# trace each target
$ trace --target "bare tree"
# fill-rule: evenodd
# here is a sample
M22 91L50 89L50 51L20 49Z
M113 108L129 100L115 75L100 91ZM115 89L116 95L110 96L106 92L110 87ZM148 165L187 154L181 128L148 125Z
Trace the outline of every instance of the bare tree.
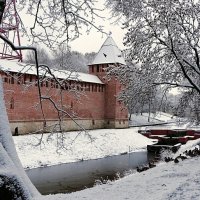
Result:
M124 86L123 90L120 93L118 97L119 100L124 102L127 106L129 111L130 116L129 117L129 121L131 118L131 114L135 113L140 114L144 112L153 113L157 111L161 111L164 107L166 104L166 94L168 91L168 87L159 88L159 87L154 85L155 79L156 81L157 76L153 75L153 73L147 69L142 69L140 65L130 62L127 61L128 65L124 66L116 67L118 66L110 66L108 70L108 75L116 76L121 82ZM150 116L149 119L150 121Z
M85 28L88 33L92 27L95 27L98 31L102 31L102 26L95 26L95 21L99 16L99 9L95 7L95 0L86 0L88 1L82 0L52 0L48 1L34 0L20 0L18 5L19 9L27 9L27 13L33 17L33 23L30 28L30 33L32 36L34 42L41 42L45 44L50 47L54 47L58 44L66 43L67 42L73 40L77 38L81 35L82 30Z
M87 72L87 61L83 54L79 52L75 51L72 51L70 47L68 47L64 44L61 44L55 52L54 50L54 56L53 60L54 66L55 67L58 69L63 69L72 71Z
M52 67L52 60L49 53L48 54L48 50L39 46L40 45L33 45L33 48L34 46L37 50L38 54L38 62L42 64L48 65L48 66ZM24 62L31 64L35 64L35 56L33 51L28 51L25 57Z
M94 2L93 0L85 1L70 1L60 0L44 1L38 0L28 1L20 0L20 5L24 8L28 7L28 13L34 17L34 23L31 29L31 33L33 37L33 41L39 40L46 44L46 45L53 46L57 43L72 40L79 36L82 26L86 26L88 31L92 26L100 30L102 29L95 26L94 22L96 14L95 13ZM2 81L0 81L0 125L0 149L1 153L0 158L0 197L11 200L20 199L25 200L34 198L40 196L39 192L34 187L25 173L18 157L12 137L6 112L5 103L3 99L3 90ZM73 120L72 116L68 112L63 109L62 105L56 105L52 98L48 96L43 96L41 92L40 81L39 77L41 76L40 71L41 69L45 70L43 78L45 78L45 74L48 73L54 78L57 83L62 89L62 83L54 75L51 71L48 66L38 64L38 58L37 49L33 47L17 47L10 41L2 35L0 33L0 38L12 47L13 50L28 50L34 52L35 62L38 78L37 85L38 83L38 90L40 98L40 106L43 111L43 100L47 100L50 101L58 112L59 121L61 121L63 114L68 115ZM6 0L0 0L0 20L2 19L2 15L5 7Z
M141 66L141 69L147 69L152 75L157 77L152 81L148 82L152 87L155 85L162 85L183 88L187 90L195 90L200 95L200 83L199 85L200 69L199 55L200 49L199 43L200 27L199 29L200 19L199 15L200 9L200 5L199 1L191 0L172 0L168 1L160 0L138 0L140 1L132 0L124 1L116 0L112 1L108 0L108 4L112 9L115 16L120 14L126 17L123 27L127 28L127 33L124 39L124 42L128 49L128 56L130 60L133 60Z

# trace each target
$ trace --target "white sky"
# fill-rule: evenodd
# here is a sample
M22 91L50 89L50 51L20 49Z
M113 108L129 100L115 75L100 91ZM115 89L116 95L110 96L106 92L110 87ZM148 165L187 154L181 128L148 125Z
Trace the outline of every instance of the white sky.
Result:
M107 35L105 34L100 33L95 30L93 30L87 35L88 34L83 34L81 37L70 43L72 50L75 50L83 53L90 52L97 52L100 48L103 43L107 37ZM123 39L125 32L125 31L120 28L121 27L117 25L113 25L109 24L109 20L106 24L105 28L105 32L109 33L110 31L112 32L112 36L117 45L120 49L124 49L125 48L123 44Z
M85 30L82 30L82 35L77 39L72 42L69 43L72 49L78 51L82 53L91 52L97 52L107 37L107 35L99 32L95 29L93 28L89 33L88 35ZM111 15L109 10L108 9L104 9L100 14L102 16L106 18L104 20L100 18L95 21L95 25L98 26L104 26L104 32L108 33L109 35L109 32L112 32L112 36L114 40L120 49L124 49L123 43L123 39L125 32L125 31L121 29L120 25L113 24L114 20L108 19ZM33 23L33 19L26 15L26 17L23 16L23 22L25 26L29 26ZM104 5L105 0L100 0L102 1L97 1L96 6L99 10L104 8L103 3ZM22 45L26 43L26 39L22 37Z
M98 9L102 9L103 11L100 12L100 16L102 16L106 18L104 19L97 19L95 22L97 26L104 26L103 28L105 33L109 34L109 32L112 32L112 36L114 40L120 49L124 49L125 48L123 44L123 38L125 34L125 30L121 29L120 25L114 24L114 19L110 20L111 15L111 11L109 9L105 9L104 4L105 0L100 0L102 1L97 1L96 6ZM79 38L73 42L71 44L72 49L75 50L79 51L83 53L90 52L95 51L93 52L97 52L100 48L103 43L107 37L107 35L105 34L103 34L94 29L92 29L88 35L86 34L84 34Z

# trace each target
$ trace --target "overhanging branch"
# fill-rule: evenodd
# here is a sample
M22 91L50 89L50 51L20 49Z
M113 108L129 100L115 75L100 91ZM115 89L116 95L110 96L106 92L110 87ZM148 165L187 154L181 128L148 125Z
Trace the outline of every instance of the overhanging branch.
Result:
M152 84L155 85L169 85L177 87L187 88L194 89L194 87L190 85L183 85L175 83L165 82L156 82Z

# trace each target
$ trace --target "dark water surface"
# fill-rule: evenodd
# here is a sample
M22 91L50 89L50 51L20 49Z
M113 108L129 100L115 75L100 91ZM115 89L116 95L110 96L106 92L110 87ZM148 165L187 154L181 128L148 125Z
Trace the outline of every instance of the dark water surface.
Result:
M127 170L134 169L139 165L146 164L147 162L147 151L142 151L140 152L135 152L98 159L85 161L81 161L73 163L62 164L26 170L29 177L33 183L42 194L59 193L64 193L76 191L89 187L91 187L97 182L103 182L107 180L113 180L123 176Z

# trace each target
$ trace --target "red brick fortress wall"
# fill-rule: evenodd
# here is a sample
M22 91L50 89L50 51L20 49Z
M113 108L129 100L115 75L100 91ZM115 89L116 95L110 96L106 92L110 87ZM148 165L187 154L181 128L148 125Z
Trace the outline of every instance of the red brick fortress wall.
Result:
M37 127L33 127L38 125L38 129L42 127L44 120L41 110L40 104L37 84L35 75L23 74L20 75L20 82L19 79L19 75L13 74L1 73L3 79L4 85L4 90L6 106L9 120L12 125L12 133L16 127L19 127L19 133L24 133L28 131L36 131ZM105 86L102 84L79 82L77 83L69 83L80 87L75 93L66 88L62 90L62 105L64 110L71 115L75 114L74 118L86 128L104 128L104 120L105 90ZM50 82L43 82L41 85L41 92L43 96L51 97L58 107L61 108L61 98L60 93L61 91L59 87L49 81ZM45 118L49 123L58 120L58 113L51 102L48 100L43 100L42 103ZM70 118L68 115L62 116L66 122L67 120L66 130L74 130L79 128L68 123L72 123ZM78 99L77 96L81 96Z

